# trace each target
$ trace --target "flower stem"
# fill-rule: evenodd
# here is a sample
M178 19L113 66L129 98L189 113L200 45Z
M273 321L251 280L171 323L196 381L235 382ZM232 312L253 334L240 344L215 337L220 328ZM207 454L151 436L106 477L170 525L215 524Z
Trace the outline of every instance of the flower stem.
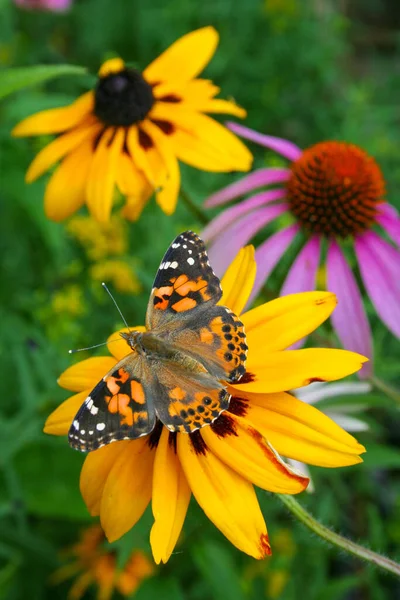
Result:
M373 376L370 380L373 386L377 389L382 392L392 400L393 400L397 403L400 403L400 391L399 391L386 383L377 377Z
M290 511L295 517L320 537L333 545L338 547L347 552L359 558L375 565L387 571L400 577L400 564L353 542L329 529L318 521L305 509L298 502L293 496L287 495L277 494L281 501Z
M183 201L192 214L199 220L202 225L207 225L210 221L210 219L202 209L196 205L188 193L181 187L180 192Z

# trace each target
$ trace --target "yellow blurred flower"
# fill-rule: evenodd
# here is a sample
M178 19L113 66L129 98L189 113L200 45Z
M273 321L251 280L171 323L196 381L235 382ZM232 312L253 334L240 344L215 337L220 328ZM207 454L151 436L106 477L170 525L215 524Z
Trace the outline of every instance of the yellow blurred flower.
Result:
M99 223L90 216L83 216L79 215L72 218L67 225L67 230L84 248L88 257L92 260L99 260L111 255L122 255L126 253L128 246L128 235L126 223L123 219L115 215L106 223Z
M90 269L90 277L96 281L104 282L111 282L116 290L123 293L139 294L141 290L141 285L130 265L122 260L106 260L93 265Z
M143 580L154 573L154 566L143 552L138 550L133 551L122 569L118 569L115 553L106 549L103 545L105 538L104 534L100 526L96 525L86 529L82 532L78 543L65 551L64 555L73 559L58 569L53 575L51 581L56 584L74 576L75 580L68 594L69 600L79 600L90 585L94 584L97 588L97 600L110 600L115 589L124 596L131 596Z
M59 314L66 314L76 316L82 315L86 312L86 308L83 296L83 291L77 284L71 284L55 292L51 299L51 307L54 313Z
M223 113L243 118L247 113L233 102L215 98L220 89L209 80L197 78L215 53L219 37L216 30L210 26L193 31L176 41L147 67L142 73L127 66L121 58L109 59L100 67L96 87L81 96L70 106L43 111L27 118L14 128L13 135L18 137L50 134L60 134L38 154L28 169L25 181L32 182L61 160L50 179L45 191L45 210L47 217L55 221L62 221L78 210L86 203L91 214L99 221L108 222L112 209L116 188L127 198L122 214L129 220L137 220L152 194L165 214L171 215L175 210L180 188L179 160L201 170L216 172L248 171L252 163L252 155L242 142L224 126L206 114Z

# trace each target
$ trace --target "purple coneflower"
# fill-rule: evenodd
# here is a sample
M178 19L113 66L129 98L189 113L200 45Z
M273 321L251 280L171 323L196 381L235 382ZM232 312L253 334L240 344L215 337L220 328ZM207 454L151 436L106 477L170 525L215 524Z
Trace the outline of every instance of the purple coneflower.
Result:
M53 12L63 12L67 10L72 5L73 0L14 0L14 3L18 6L25 9L32 10L39 10Z
M344 347L372 357L372 340L370 327L356 279L343 251L342 242L352 242L363 284L380 318L396 336L400 338L400 218L394 207L384 201L385 187L383 176L375 160L359 147L345 142L327 141L302 150L290 141L261 134L231 122L228 127L239 135L275 151L291 161L289 168L264 168L257 170L209 197L205 203L206 207L215 207L256 191L247 199L227 209L215 218L204 230L203 237L210 245L209 255L216 273L221 276L235 254L268 224L284 213L292 214L293 222L267 238L256 250L257 276L250 301L255 297L278 262L296 238L302 235L304 244L294 261L281 289L280 295L315 290L318 267L323 263L326 269L326 288L338 295L339 303L332 316L332 324ZM371 376L371 361L361 370L361 376ZM393 243L383 238L375 226L380 226Z

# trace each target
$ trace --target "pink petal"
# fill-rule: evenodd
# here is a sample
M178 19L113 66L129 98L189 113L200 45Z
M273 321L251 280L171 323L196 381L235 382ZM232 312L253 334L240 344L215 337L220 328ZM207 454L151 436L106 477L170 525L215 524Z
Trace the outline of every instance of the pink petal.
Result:
M333 325L344 348L364 355L372 359L372 335L360 292L353 274L339 246L335 241L331 241L328 248L327 261L327 284L328 290L334 292L338 299L338 304L331 317ZM370 377L372 373L372 364L370 362L365 364L358 374L361 378Z
M206 208L217 206L225 203L238 197L246 194L254 190L263 186L287 181L290 172L288 169L280 168L264 168L255 171L236 182L222 189L209 197L204 204Z
M293 224L269 237L256 251L255 255L257 266L256 278L254 284L248 303L249 306L253 300L257 295L272 271L295 237L299 230L298 224Z
M292 266L281 289L280 296L301 292L314 290L316 283L316 276L320 258L320 252L321 238L318 236L312 236L307 242L297 257Z
M364 284L379 316L396 337L400 337L400 252L373 232L369 231L355 238L355 247L360 270Z
M282 204L269 206L247 214L227 228L215 241L208 252L209 257L214 270L218 277L221 277L239 250L250 241L257 232L281 214L287 211L287 205L283 203Z
M284 189L275 189L262 192L244 201L225 210L210 222L203 231L201 236L204 241L207 242L219 235L222 231L239 217L256 208L275 200L282 199L286 193Z
M398 213L396 209L390 204L385 203L379 206L379 214L376 219L377 221L393 241L400 247L400 218Z
M240 136L273 150L292 161L296 160L302 155L302 150L295 144L287 140L281 138L265 135L233 122L227 122L226 124L229 129Z

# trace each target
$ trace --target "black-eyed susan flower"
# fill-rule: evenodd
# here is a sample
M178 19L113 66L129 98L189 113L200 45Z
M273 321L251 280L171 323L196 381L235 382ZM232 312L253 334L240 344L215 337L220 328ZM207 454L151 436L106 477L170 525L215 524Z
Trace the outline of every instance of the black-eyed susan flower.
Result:
M168 216L174 212L180 187L179 160L197 168L208 171L248 171L253 157L240 140L226 128L205 113L223 113L244 117L245 111L232 102L214 98L220 90L209 80L196 78L214 55L219 36L213 27L205 27L181 37L141 73L129 67L119 58L108 59L100 68L96 88L81 96L70 106L44 111L29 117L17 125L13 131L13 136L29 136L45 134L59 134L57 138L39 153L30 166L26 175L27 182L32 182L61 160L49 181L45 193L45 213L51 220L60 221L68 217L86 203L93 216L100 221L107 221L111 213L116 186L127 199L122 213L130 220L136 220L150 197L155 193L157 203Z
M90 586L94 585L97 589L97 600L110 600L115 590L124 596L131 596L143 580L154 574L154 566L146 555L140 550L132 551L123 568L118 568L115 552L104 547L105 538L104 533L100 526L94 525L82 531L79 541L70 548L63 552L66 563L55 572L52 577L52 583L56 584L68 579L75 578L68 595L69 600L80 600Z
M281 290L281 295L316 289L319 266L325 256L326 288L338 295L339 304L332 317L332 324L344 347L372 358L372 335L356 279L343 251L344 242L350 242L353 247L364 286L380 318L396 336L400 338L400 219L395 207L384 201L385 187L383 175L376 161L357 145L344 142L325 141L302 150L290 141L262 134L231 122L230 128L239 135L277 152L292 162L288 168L262 168L212 195L206 202L207 207L218 206L257 190L255 194L218 215L203 232L203 238L210 243L210 253L217 275L221 276L238 249L248 242L268 224L284 214L292 216L292 222L268 238L256 250L257 278L251 297L255 297L279 261L296 238L302 237L304 245L288 273ZM368 362L359 374L366 378L371 375L372 363ZM379 228L391 239L385 240Z
M331 314L336 304L335 294L327 292L310 292L277 299L240 315L246 331L248 350L246 373L237 383L226 384L231 397L229 408L210 424L191 434L170 432L159 420L151 433L138 439L117 441L89 453L82 468L80 486L82 495L91 515L100 515L101 524L109 541L116 540L136 524L151 500L154 519L150 539L155 562L160 563L169 559L181 531L192 493L209 518L236 547L259 560L271 552L266 525L255 494L254 485L272 492L295 495L307 488L308 478L297 472L281 459L279 455L328 468L351 465L361 462L359 455L365 450L354 438L321 412L285 392L317 380L336 380L357 371L365 360L361 355L342 350L326 349L284 350L297 340L312 331ZM77 392L49 415L44 432L55 435L66 435L79 408L98 381L131 351L118 331L109 338L110 356L89 358L67 369L59 380L61 387ZM220 302L239 316L248 299L256 274L253 247L247 247L240 252L222 280L223 295Z

